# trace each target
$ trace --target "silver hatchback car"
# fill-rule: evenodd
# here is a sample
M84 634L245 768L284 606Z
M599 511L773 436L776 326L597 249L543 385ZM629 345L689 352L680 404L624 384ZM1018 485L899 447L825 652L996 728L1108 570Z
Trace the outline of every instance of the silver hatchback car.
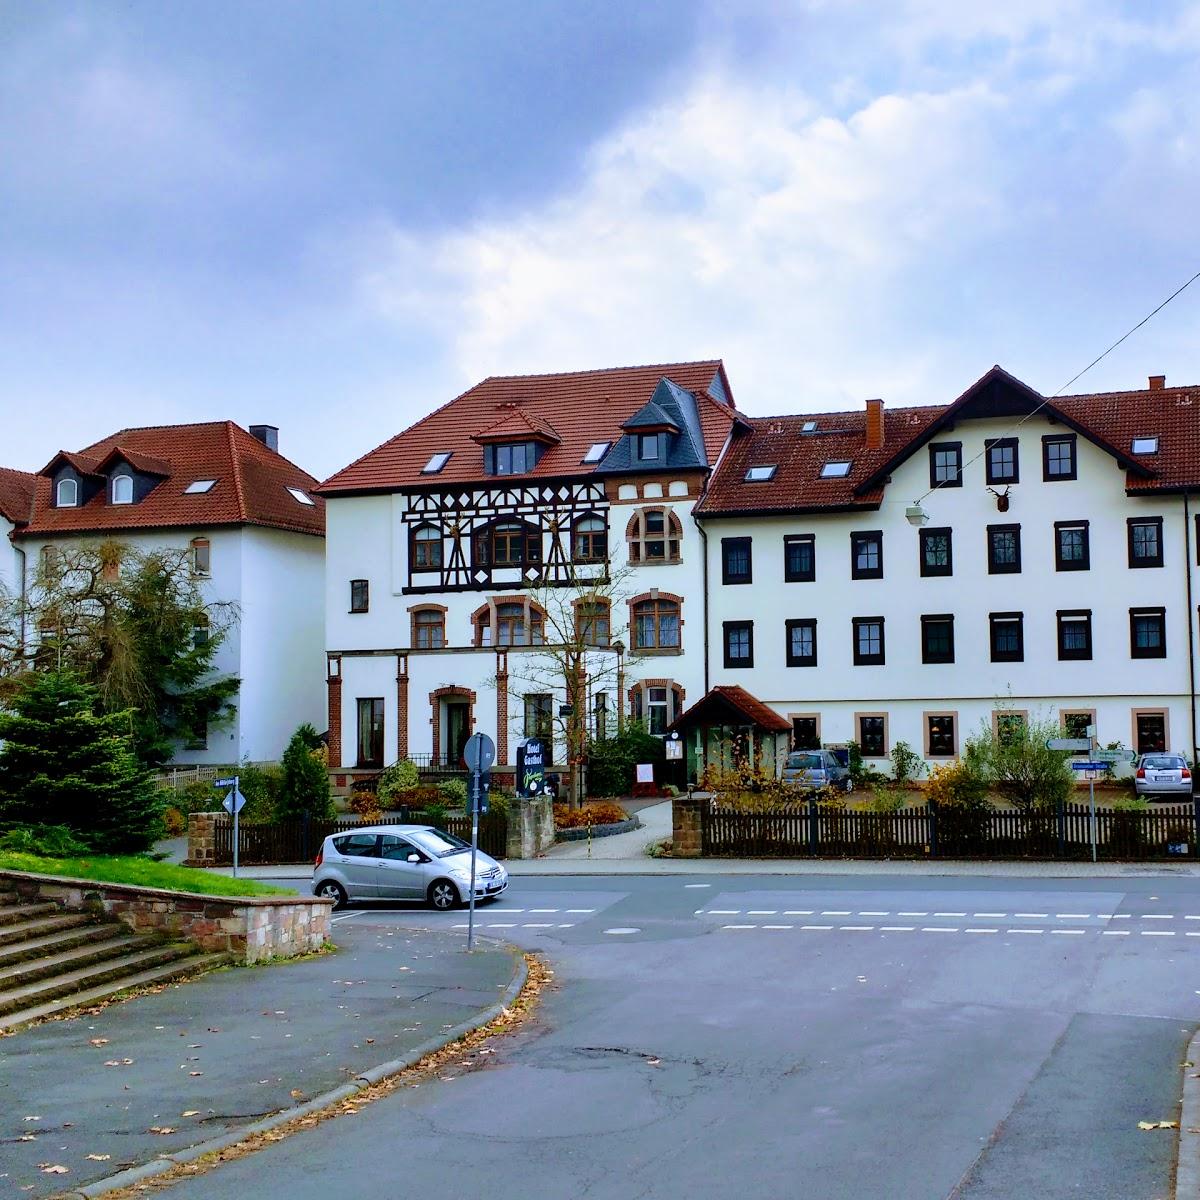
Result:
M1192 774L1183 755L1172 753L1151 753L1142 755L1137 761L1134 773L1136 795L1154 795L1180 797L1192 795Z
M469 901L471 873L470 844L451 834L426 825L385 825L368 827L327 837L316 860L312 885L313 894L332 899L337 907L356 901L410 900L426 902L435 909L448 910ZM476 852L475 900L495 898L505 891L509 882L507 869L483 852Z

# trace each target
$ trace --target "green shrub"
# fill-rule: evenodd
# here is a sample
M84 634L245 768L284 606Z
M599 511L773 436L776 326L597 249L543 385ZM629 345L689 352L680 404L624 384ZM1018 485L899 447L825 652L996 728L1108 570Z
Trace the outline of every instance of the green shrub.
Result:
M514 794L506 789L492 789L489 793L489 811L508 815L511 811L516 799Z
M911 748L906 741L898 741L895 745L891 756L893 768L893 778L898 783L904 783L921 777L928 771L924 759Z
M240 820L252 822L265 822L274 819L278 806L284 775L282 766L274 764L262 767L245 764L236 769L239 779L239 786L246 802L240 814Z
M1044 719L1007 722L1003 737L985 722L977 738L968 743L968 757L979 764L985 778L995 790L1024 814L1051 812L1069 797L1074 786L1073 772L1065 752L1047 749L1047 741L1061 736L1057 723ZM997 730L1002 727L998 717Z
M90 853L90 847L84 842L68 826L39 824L10 829L0 834L0 851L29 854L47 857L70 857Z
M468 798L468 787L466 781L459 779L449 779L437 784L437 791L443 802L448 808L465 808Z
M636 774L636 766L640 763L660 764L666 761L662 739L649 734L641 722L631 720L626 722L622 730L613 736L589 740L587 748L588 760L587 782L588 794L594 796L628 795L632 793Z
M300 726L292 737L284 753L281 765L282 775L276 807L276 816L280 819L295 819L307 816L319 820L333 819L335 813L332 801L324 748L314 728L309 723Z
M376 787L376 793L384 807L392 807L411 802L411 798L407 794L417 787L419 780L419 773L415 764L407 760L401 760L385 769L379 776Z
M163 819L166 837L179 837L187 832L187 818L180 809L172 805L168 805L163 812Z
M900 788L895 783L881 782L875 784L867 800L867 806L870 811L881 813L894 813L902 810L906 804L906 798Z
M171 804L186 815L195 812L215 812L221 808L224 793L214 788L209 781L197 780L186 785L172 796L171 792L166 792L166 802Z

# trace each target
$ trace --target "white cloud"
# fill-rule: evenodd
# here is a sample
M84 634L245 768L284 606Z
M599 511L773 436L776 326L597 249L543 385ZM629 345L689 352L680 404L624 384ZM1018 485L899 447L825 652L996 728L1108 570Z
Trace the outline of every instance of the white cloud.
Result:
M493 373L531 371L723 354L731 364L737 389L775 407L860 397L878 391L884 363L864 351L888 305L903 303L905 281L921 262L1004 222L989 151L992 124L1006 102L979 84L935 94L881 96L844 121L820 114L803 94L785 88L749 86L715 73L697 81L688 94L641 117L594 147L580 186L536 210L426 240L395 228L369 238L371 264L362 277L368 302L402 324L423 323L449 344L466 380ZM889 381L924 376L923 356L893 342L882 349Z

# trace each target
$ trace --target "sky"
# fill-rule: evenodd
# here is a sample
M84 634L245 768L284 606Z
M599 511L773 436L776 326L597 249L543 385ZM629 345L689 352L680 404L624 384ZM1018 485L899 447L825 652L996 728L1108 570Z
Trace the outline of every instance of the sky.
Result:
M279 425L281 451L323 479L485 376L722 357L739 407L752 415L858 408L870 396L891 405L948 403L995 362L1050 395L1200 268L1200 3L1013 0L995 6L936 0L457 0L451 6L384 0L126 0L104 4L0 0L0 464L37 471L61 448L77 449L124 426L218 419ZM1149 374L1200 385L1200 281L1083 378L1073 391L1144 387Z

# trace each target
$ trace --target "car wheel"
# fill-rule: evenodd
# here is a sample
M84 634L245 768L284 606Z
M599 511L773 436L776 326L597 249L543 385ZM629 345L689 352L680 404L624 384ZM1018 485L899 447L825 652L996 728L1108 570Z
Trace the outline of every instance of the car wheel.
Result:
M456 887L450 880L442 879L431 884L428 890L428 901L433 908L440 911L448 911L454 909L461 901Z
M316 896L333 900L335 910L347 906L348 896L344 888L337 882L333 880L325 880L316 888Z

